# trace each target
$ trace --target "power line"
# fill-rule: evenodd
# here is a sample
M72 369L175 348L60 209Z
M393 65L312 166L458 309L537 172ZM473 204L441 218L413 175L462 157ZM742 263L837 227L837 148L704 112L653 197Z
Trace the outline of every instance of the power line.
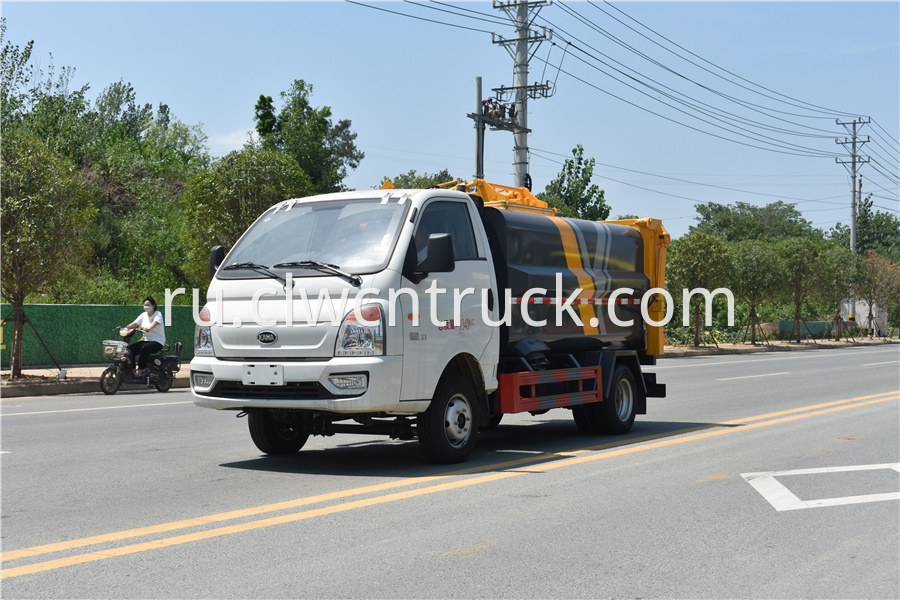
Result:
M398 11L390 10L380 7L367 4L353 0L344 0L348 3L365 7L371 9L376 10L423 21L470 31L491 34L491 31L449 23L445 21L440 21L417 16Z
M835 154L777 139L771 136L756 134L751 130L734 123L727 123L733 129L699 117L664 101L621 80L600 68L576 56L578 60L624 85L687 116L698 120L712 126L760 143L769 143L774 146L789 150L804 150L807 156L824 157L833 157ZM719 122L726 123L724 119L703 109L694 106L662 90L651 86L611 66L614 70L657 93L673 101ZM595 57L576 45L572 44L572 48L607 66L605 62ZM772 130L767 126L761 123L751 121L750 123ZM746 120L734 115L730 115L739 119Z
M823 133L828 135L820 135L782 130L795 135L813 137L833 137L834 131L802 124L770 114L770 111L808 118L821 118L780 111L748 102L724 93L698 82L691 78L663 64L606 31L573 9L561 4L561 8L581 22L603 36L663 70L708 92L737 104L744 108L777 120L806 129ZM614 60L607 55L601 53L604 57ZM599 52L593 47L594 52ZM759 124L765 127L770 126Z
M649 109L639 105L598 86L559 67L555 67L562 73L598 91L645 112L652 114L665 120L695 131L723 140L753 148L782 154L809 157L834 157L837 155L809 149L805 152L790 151L791 149L780 150L740 141L704 130L687 124ZM679 109L673 109L705 123L706 121ZM576 57L584 63L598 71L604 71L582 59ZM706 122L715 127L734 133L725 127ZM736 134L763 143L767 143L741 134ZM642 94L651 97L644 92L637 90Z
M453 6L445 3L433 1L425 4L411 0L404 0L404 2L424 8L448 13L457 16L464 17L495 25L508 25L508 23L499 18L489 14ZM476 14L481 16L474 16L458 12L461 10ZM431 4L436 4L449 7L448 9L439 8Z
M487 22L491 21L505 26L509 24L501 18L492 14L465 8L461 6L457 6L435 0L430 0L429 4L434 4L448 7L455 10L470 13L477 15Z
M900 142L895 138L886 130L874 119L872 119L872 123L876 125L888 138L893 141L896 146L900 146ZM895 146L894 150L896 151L897 149Z
M696 63L684 57L644 35L621 21L601 8L595 3L588 0L588 4L599 10L661 48L719 78L752 92L789 105L830 115L829 117L818 117L832 119L834 115L857 116L853 113L830 109L806 102L778 92L744 78L700 56L662 35L629 15L617 7L604 0L605 4L645 29L676 47L707 64L738 79L758 88L794 102L786 102L735 82Z
M827 199L815 199L795 198L781 195L769 194L761 192L756 192L712 184L705 183L682 179L669 176L661 175L639 170L631 169L614 165L602 163L595 160L594 164L605 167L669 180L684 183L728 191L760 196L775 198L781 200L791 200L799 202L807 202L832 203L827 201ZM546 150L536 149L532 150L567 158L571 158L570 156ZM845 203L834 203L843 206Z

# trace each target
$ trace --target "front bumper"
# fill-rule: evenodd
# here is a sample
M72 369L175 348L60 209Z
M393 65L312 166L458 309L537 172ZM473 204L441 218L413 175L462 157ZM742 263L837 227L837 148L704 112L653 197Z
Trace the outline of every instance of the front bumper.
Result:
M220 409L269 408L315 410L349 414L382 412L407 415L408 410L401 410L400 393L402 357L388 356L372 357L337 357L314 361L270 361L251 359L245 361L221 360L214 357L196 357L190 362L191 384L195 404L201 407ZM248 364L264 363L277 363L281 369L284 385L245 385L242 378ZM331 375L344 375L366 373L368 377L368 387L363 391L341 391L327 378ZM207 375L209 386L197 387L194 375Z

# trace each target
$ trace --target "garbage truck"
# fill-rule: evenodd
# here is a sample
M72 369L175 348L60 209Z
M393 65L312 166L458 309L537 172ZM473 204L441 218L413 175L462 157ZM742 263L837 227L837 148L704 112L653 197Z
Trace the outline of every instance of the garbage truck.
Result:
M478 180L416 190L394 190L388 180L383 188L285 200L266 210L226 253L221 245L210 251L210 282L204 307L196 309L195 355L189 367L195 405L246 415L253 443L266 455L297 453L312 435L348 433L383 434L400 440L417 439L428 460L440 463L457 463L469 458L481 431L497 426L505 414L570 410L578 431L590 435L627 433L638 414L646 414L647 399L666 396L652 369L665 346L663 285L668 234L659 219L596 222L562 217L528 191Z

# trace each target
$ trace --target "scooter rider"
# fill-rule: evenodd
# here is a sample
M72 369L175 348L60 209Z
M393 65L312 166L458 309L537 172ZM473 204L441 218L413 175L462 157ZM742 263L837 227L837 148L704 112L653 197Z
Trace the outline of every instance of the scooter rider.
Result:
M130 329L139 328L143 333L143 339L128 346L131 353L132 368L134 368L135 357L138 356L138 366L141 371L135 374L142 378L147 375L146 367L151 355L160 351L165 343L165 332L162 314L157 309L157 304L152 296L147 296L143 302L144 312L125 328Z

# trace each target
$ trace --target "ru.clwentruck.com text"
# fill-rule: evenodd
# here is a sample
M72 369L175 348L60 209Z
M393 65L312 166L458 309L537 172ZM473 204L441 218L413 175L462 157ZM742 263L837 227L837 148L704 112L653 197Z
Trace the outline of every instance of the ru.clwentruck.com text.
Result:
M529 314L528 305L554 305L555 326L562 327L567 318L578 326L584 326L583 316L592 315L587 324L593 328L599 325L597 306L606 309L609 322L619 327L632 327L635 319L621 319L615 310L617 306L638 307L642 319L648 326L659 327L667 325L673 317L675 305L669 292L661 288L649 288L637 299L633 288L618 288L602 298L584 297L584 290L580 287L568 293L563 292L561 278L558 274L556 289L549 293L545 288L532 288L520 296L513 297L511 289L504 289L501 318L497 321L491 317L492 290L485 288L448 289L438 287L436 280L423 292L427 297L428 321L436 327L446 327L446 299L452 299L452 324L473 318L469 311L463 316L463 300L468 297L480 297L480 316L485 325L495 327L512 325L513 306L520 306L520 318L531 327L548 326L548 319L535 319ZM350 308L356 323L368 326L382 325L386 319L388 326L396 326L396 314L407 313L412 326L420 324L420 293L410 288L390 289L386 296L377 288L360 288L350 297L351 289L345 289L335 299L327 289L321 289L313 300L305 289L293 290L291 286L284 286L284 326L311 326L326 322L322 313L334 326L340 326L350 315ZM734 325L734 296L728 288L707 289L697 288L682 292L683 326L689 326L690 312L687 308L695 295L702 296L705 304L705 325L711 327L713 298L721 293L726 298L728 326ZM223 325L223 291L219 286L214 300L201 308L198 289L192 289L194 322L199 326ZM255 325L262 327L274 327L277 321L260 316L259 305L264 297L281 295L276 288L258 289L250 300L250 323L235 316L228 325L237 327ZM171 304L173 299L187 292L184 287L171 291L168 287L165 291L165 325L171 325ZM664 298L664 317L658 321L650 316L650 305L660 302ZM409 306L400 312L396 303L404 296L409 297ZM272 316L271 304L267 302L267 315ZM215 305L213 312L204 309L211 304ZM436 314L440 305L443 319Z

